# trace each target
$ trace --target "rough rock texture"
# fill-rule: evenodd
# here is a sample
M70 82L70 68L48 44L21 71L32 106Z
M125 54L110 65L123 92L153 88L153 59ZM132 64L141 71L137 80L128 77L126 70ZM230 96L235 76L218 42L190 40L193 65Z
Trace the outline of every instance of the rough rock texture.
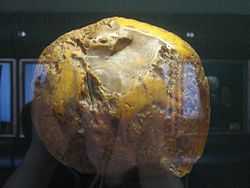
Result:
M192 166L202 155L208 132L210 111L208 82L198 55L187 43L177 36L163 29L131 19L115 17L101 20L94 24L64 34L48 46L42 53L39 59L41 65L37 66L35 95L33 106L33 120L40 136L51 154L61 162L84 173L96 172L103 175L120 174L135 166L158 166L175 175L181 177L191 171Z

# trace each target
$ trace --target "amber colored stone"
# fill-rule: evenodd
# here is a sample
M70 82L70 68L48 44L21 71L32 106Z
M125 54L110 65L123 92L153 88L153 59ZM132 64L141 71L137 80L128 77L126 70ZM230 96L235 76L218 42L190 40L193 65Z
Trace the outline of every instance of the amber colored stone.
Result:
M203 152L208 132L210 111L208 82L203 69L201 61L198 55L189 44L174 34L158 27L131 19L115 17L104 19L82 28L72 31L61 36L44 49L39 59L40 64L36 70L36 78L35 95L33 105L33 120L40 136L50 153L61 162L83 173L89 173L96 172L103 175L121 174L134 167L155 166L175 175L181 177L190 172L194 163L200 158Z

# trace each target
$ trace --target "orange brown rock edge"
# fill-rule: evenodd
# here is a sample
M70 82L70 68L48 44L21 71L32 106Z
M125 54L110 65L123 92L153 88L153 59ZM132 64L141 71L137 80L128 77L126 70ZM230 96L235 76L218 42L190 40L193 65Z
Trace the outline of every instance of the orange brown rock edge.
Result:
M204 73L200 58L190 45L176 35L161 28L145 23L131 19L116 17L104 19L82 28L66 33L57 39L44 49L39 59L39 64L36 69L35 95L32 108L33 112L33 121L42 140L51 154L64 164L74 168L83 173L92 173L96 172L103 175L121 174L134 167L157 166L169 173L181 177L190 172L194 163L200 158L203 152L208 133L210 112L208 80Z

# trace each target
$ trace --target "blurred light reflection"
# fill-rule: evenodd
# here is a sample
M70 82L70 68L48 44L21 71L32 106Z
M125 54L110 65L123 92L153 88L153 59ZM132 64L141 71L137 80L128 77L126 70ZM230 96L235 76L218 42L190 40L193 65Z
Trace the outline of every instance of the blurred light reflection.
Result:
M190 62L189 64L185 64L183 68L183 116L184 118L193 119L198 118L200 109L200 96L198 84L196 76L195 67Z

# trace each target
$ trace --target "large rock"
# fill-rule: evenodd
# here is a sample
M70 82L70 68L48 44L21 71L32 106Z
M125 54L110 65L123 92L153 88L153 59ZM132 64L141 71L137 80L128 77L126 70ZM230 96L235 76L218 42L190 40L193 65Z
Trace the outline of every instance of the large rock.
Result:
M44 66L37 67L35 95L33 106L33 120L40 136L51 154L61 162L83 173L90 173L95 172L105 175L121 174L133 167L156 166L180 177L191 171L192 166L202 155L208 132L210 111L208 82L203 69L200 58L190 45L174 34L158 27L131 19L115 17L101 20L94 24L64 34L48 46L42 53L38 62Z

